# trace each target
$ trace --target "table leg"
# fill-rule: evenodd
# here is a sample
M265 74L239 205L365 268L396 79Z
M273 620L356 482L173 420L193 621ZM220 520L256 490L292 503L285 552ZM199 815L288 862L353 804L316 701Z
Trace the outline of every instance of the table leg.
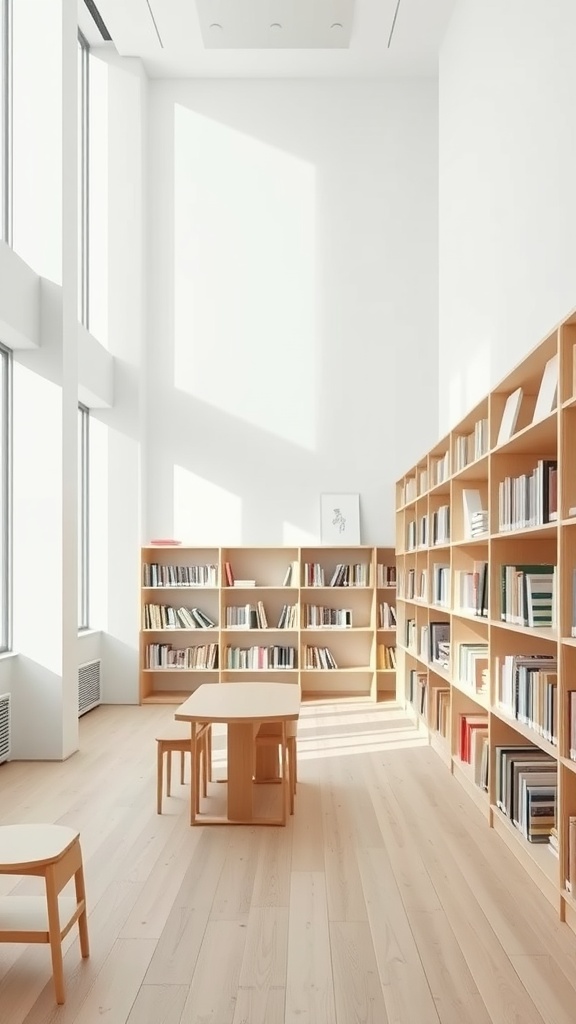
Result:
M227 816L229 821L250 821L253 817L253 802L252 779L253 757L253 726L252 722L228 724L227 730L228 778L227 805Z

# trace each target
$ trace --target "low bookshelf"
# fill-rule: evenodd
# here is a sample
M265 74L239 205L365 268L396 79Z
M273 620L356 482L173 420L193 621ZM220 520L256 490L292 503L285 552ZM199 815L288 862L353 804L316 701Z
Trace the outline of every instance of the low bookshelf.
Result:
M397 648L399 694L436 751L539 886L575 931L576 927L576 313L565 320L413 467L401 477L396 486Z
M396 698L396 565L393 547L205 547L147 545L141 551L140 703L180 703L202 682L228 682L250 678L298 684L304 699L362 696L376 701Z

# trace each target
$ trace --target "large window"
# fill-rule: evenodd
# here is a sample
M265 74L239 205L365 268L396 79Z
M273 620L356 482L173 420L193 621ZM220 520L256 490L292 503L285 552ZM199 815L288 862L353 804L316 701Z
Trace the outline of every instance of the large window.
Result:
M78 65L78 319L88 330L89 324L89 45L79 30L77 55Z
M78 629L89 629L89 410L80 404L78 410Z
M12 203L11 196L12 162L11 128L12 122L12 22L11 16L12 0L0 0L0 208L0 237L9 244L12 244Z
M0 345L0 651L10 650L11 642L11 565L12 545L11 540L12 502L11 473L12 450L12 352Z

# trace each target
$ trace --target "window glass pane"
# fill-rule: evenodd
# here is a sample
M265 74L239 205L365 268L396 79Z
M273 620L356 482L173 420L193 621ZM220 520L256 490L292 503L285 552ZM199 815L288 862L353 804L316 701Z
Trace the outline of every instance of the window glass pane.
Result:
M88 628L89 622L89 578L88 563L89 525L88 509L89 447L89 411L84 407L79 405L78 414L78 565L78 625L79 629Z
M10 506L11 496L10 482L11 470L10 464L11 458L10 402L12 357L8 350L0 348L0 650L7 650L9 646L10 628L10 615L9 600L11 591L10 584L10 534L11 510Z

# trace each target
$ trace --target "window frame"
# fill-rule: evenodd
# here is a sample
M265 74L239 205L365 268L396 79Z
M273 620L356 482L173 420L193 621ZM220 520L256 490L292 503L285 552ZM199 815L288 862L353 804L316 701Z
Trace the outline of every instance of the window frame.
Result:
M2 169L0 206L0 236L10 247L13 243L12 202L12 185L13 171L12 154L13 150L12 143L13 134L12 75L13 56L12 49L12 0L0 0L0 45L2 49L2 73L0 85L0 99L2 110L1 126L0 155Z
M90 536L89 507L90 451L89 439L90 433L89 427L90 417L89 409L83 403L78 403L78 412L79 416L78 425L78 498L79 514L77 527L78 531L78 617L78 631L89 630L90 611L89 592L90 577L89 566L89 540Z
M79 28L77 34L81 60L78 87L79 121L80 128L78 141L79 151L79 165L80 171L78 184L79 196L79 243L78 260L79 264L78 285L78 298L79 320L85 328L89 330L89 156L89 138L90 134L89 117L89 102L90 80L89 72L90 60L90 45Z

